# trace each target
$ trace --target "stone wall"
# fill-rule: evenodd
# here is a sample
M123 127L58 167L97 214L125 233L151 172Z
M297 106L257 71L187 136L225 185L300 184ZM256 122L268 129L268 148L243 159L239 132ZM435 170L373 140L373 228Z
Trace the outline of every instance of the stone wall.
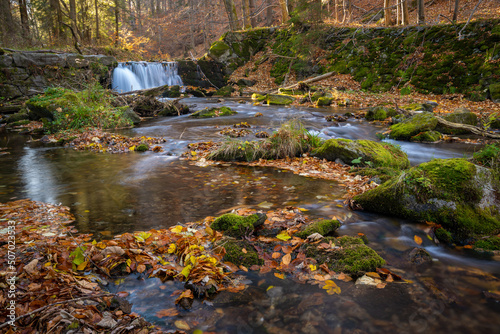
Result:
M15 53L0 55L0 97L9 100L22 97L27 97L41 93L48 87L53 86L60 86L69 88L80 89L84 88L87 83L92 80L97 80L105 87L109 86L112 69L118 65L117 61L114 57L101 55L88 55L66 54L42 53L17 52Z

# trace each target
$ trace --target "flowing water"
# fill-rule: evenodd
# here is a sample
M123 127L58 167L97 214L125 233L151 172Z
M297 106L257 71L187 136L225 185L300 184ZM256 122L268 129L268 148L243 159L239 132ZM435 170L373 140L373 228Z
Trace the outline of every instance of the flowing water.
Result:
M421 333L495 333L500 327L500 303L489 297L488 291L500 291L500 266L496 261L476 258L463 251L446 249L427 239L424 226L394 218L362 212L351 212L342 205L343 188L335 182L302 177L280 169L228 166L195 167L178 158L190 142L223 139L216 133L224 127L244 121L252 126L251 130L271 132L288 119L300 119L310 131L314 131L324 138L376 139L376 132L382 128L352 119L337 126L325 120L324 115L347 112L342 110L266 106L260 107L231 100L219 102L213 99L185 99L195 110L210 106L226 105L239 112L235 116L207 119L192 119L187 116L153 119L123 133L136 136L161 136L167 139L162 153L98 154L59 148L33 148L23 136L11 134L0 138L0 147L7 147L10 154L0 156L0 202L23 198L68 205L77 218L76 226L82 232L93 232L97 238L109 238L118 233L161 228L220 214L232 208L245 206L255 208L265 201L267 207L276 208L293 205L310 209L307 213L316 217L340 216L345 223L338 232L343 235L366 234L372 247L386 259L390 268L409 282L388 284L384 289L356 285L352 282L337 282L342 290L342 294L330 296L315 285L300 284L289 279L281 280L271 274L243 273L248 289L238 294L223 292L211 300L195 301L192 309L172 318L159 318L155 315L159 310L175 307L172 292L182 288L182 283L162 281L131 275L118 285L110 286L111 291L128 291L133 310L164 329L173 329L175 320L184 320L194 329L224 333ZM433 159L468 156L479 147L460 144L422 144L397 142L415 164ZM434 260L431 266L415 267L407 260L408 252L417 246L413 238L418 234ZM258 112L264 113L262 117L253 117Z
M118 64L118 67L114 69L112 77L112 88L119 92L126 92L156 87L166 85L183 85L182 80L178 74L178 66L176 62L164 62L160 63L142 62L123 62Z

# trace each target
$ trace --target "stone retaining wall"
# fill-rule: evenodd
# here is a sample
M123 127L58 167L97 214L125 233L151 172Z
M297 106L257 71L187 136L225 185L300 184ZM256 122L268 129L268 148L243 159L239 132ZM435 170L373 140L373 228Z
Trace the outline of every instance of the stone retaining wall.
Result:
M81 89L90 81L96 79L105 87L109 86L112 69L117 66L118 62L114 57L101 55L88 55L41 53L18 52L14 53L0 55L0 97L8 100L22 97L26 97L41 93L49 86L61 86L71 88Z

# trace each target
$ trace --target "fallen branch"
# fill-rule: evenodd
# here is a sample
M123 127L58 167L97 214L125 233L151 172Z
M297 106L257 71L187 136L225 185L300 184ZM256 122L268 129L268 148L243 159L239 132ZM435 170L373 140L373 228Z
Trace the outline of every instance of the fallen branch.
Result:
M22 319L27 317L51 307L59 304L63 304L76 301L90 299L109 296L115 296L116 294L107 293L104 293L96 295L75 298L68 300L60 301L47 305L46 305L28 313L20 316L14 319L13 322L16 322ZM0 325L0 329L4 328L12 322L4 322L4 323Z
M327 73L310 79L308 79L300 82L305 83L310 83L320 81L336 74L336 72L329 72ZM297 86L298 86L299 83L297 83L290 86L285 87L282 89L291 89ZM272 93L276 93L279 91L275 90L277 91L272 91Z
M162 86L139 90L130 91L128 92L119 93L117 94L121 96L124 95L132 95L130 94L144 95L147 93L151 95L158 95L164 91L162 90L164 90L170 87L170 85L164 85Z
M436 116L437 121L438 119L438 124L440 124L446 127L451 128L457 129L466 130L474 134L476 134L485 137L496 139L500 139L500 135L493 133L491 133L487 131L476 126L465 124L455 123L447 121L442 118L438 116Z

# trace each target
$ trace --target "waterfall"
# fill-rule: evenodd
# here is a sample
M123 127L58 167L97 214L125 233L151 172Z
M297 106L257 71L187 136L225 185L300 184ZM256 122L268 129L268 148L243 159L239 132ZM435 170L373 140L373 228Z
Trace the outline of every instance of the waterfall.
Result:
M156 87L164 85L183 85L182 80L178 74L178 66L176 62L164 62L160 63L156 62L124 62L117 65L119 66L114 69L112 77L112 88L119 92L125 92Z

